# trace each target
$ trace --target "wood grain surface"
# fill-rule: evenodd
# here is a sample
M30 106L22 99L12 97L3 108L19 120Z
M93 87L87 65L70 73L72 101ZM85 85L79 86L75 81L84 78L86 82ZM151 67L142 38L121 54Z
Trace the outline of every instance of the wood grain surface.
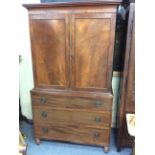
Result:
M59 140L85 144L99 145L104 146L107 153L108 149L111 125L112 105L112 99L113 99L111 78L112 80L112 69L116 19L117 5L120 4L121 0L100 0L96 1L60 3L42 4L27 4L23 5L28 9L30 25L30 31L33 67L34 83L35 85L31 92L34 126L34 131L37 145L40 143L40 139Z
M59 97L57 97L47 94L43 94L41 95L32 95L32 102L33 106L38 106L42 105L43 106L47 106L55 108L63 108L80 109L84 109L90 111L88 110L99 111L107 111L111 112L112 104L112 98L105 98L107 97L100 99L83 98L71 97L63 97L59 95ZM44 99L47 101L44 103L42 103L42 99Z
M49 139L56 140L67 141L76 143L87 144L106 146L108 146L109 142L109 138L110 130L108 129L102 129L87 128L79 126L74 127L76 126L67 125L63 126L59 125L49 125L43 124L45 125L39 125L35 126L35 136L44 139Z
M111 120L111 114L108 112L91 112L86 110L68 109L59 109L47 107L41 106L37 106L39 107L34 107L33 110L34 115L33 116L34 121L38 123L41 122L51 123L50 122L57 124L60 124L64 122L69 124L77 124L85 126L103 127L110 127L111 123L110 118ZM42 113L46 113L46 117L42 115L44 114Z

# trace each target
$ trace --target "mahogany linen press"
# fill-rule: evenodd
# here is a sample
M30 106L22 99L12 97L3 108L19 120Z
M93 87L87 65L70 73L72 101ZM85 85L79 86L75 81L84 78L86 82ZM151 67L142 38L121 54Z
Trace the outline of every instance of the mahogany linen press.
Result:
M33 4L23 4L28 10L29 15L30 33L32 55L34 82L34 89L31 90L31 95L34 126L34 132L36 143L40 143L40 139L57 140L65 141L84 144L103 146L106 153L109 149L112 112L112 102L113 98L112 89L112 73L113 57L115 34L115 28L117 7L121 2L121 0L102 0L98 1L87 1L55 3Z

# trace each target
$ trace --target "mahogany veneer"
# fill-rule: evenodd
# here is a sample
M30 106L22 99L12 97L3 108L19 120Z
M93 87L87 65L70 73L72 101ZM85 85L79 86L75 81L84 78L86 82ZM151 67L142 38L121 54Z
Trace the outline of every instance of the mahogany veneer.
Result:
M120 4L121 0L104 0L102 1L98 1L63 3L37 4L29 4L23 5L28 9L29 15L30 30L33 67L33 71L35 87L31 92L32 103L34 124L34 131L37 144L42 139L59 140L85 144L100 145L104 146L104 149L107 153L109 144L111 124L112 104L112 98L113 98L111 85L114 42L115 34L115 28L117 5Z

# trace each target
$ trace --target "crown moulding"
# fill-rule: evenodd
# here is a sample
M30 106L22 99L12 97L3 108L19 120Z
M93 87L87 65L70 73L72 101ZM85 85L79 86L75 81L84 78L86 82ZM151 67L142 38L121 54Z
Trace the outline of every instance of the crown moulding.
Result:
M56 2L46 3L30 4L23 4L24 7L28 9L37 8L44 8L59 7L63 7L67 6L65 7L69 6L67 7L72 6L83 6L87 5L85 6L98 5L102 5L106 4L111 5L117 5L122 3L122 0L100 0L96 1L91 0L87 1L83 1L69 2Z

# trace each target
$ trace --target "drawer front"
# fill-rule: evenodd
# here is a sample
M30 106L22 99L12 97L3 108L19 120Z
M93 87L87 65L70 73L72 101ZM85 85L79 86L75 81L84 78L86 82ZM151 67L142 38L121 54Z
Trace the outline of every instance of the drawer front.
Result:
M110 111L111 111L112 107L112 98L104 97L106 98L98 99L88 99L72 97L54 97L49 95L45 95L46 94L42 95L32 95L32 102L34 106L41 105L53 107L58 108L66 108L81 109L85 109L101 111L101 110Z
M40 106L42 107L33 107L34 121L38 123L42 122L43 123L49 123L51 122L57 124L66 123L79 124L87 126L104 127L110 127L111 121L111 114L108 112L104 113L90 112L82 110L64 109L53 109L48 107L44 107Z
M105 145L109 144L109 141L110 129L101 129L87 128L76 126L78 127L73 127L69 125L61 126L47 125L43 124L45 125L39 125L35 126L35 136L41 138L46 139L67 141L71 142L87 144L101 145Z

